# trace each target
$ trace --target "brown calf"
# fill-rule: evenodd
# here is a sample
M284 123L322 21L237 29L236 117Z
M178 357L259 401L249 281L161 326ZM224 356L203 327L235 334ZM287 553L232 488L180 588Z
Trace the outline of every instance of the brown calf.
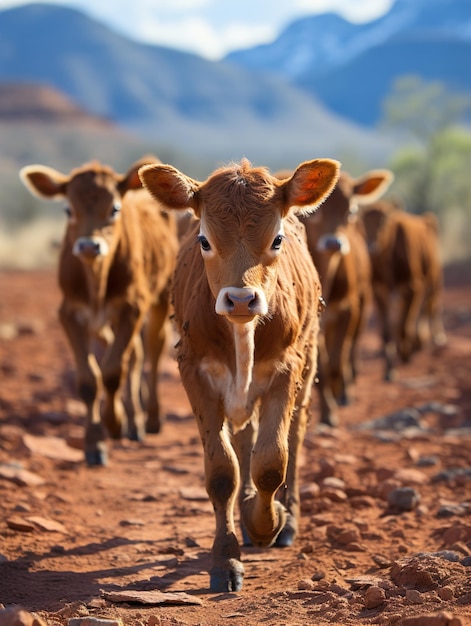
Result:
M415 350L420 349L429 337L437 347L447 343L441 315L443 275L439 252L438 223L434 214L413 215L408 213L389 201L381 201L362 209L361 215L373 268L373 290L380 324L385 362L385 380L394 378L397 355L402 362L407 362ZM395 319L393 302L398 299L397 319Z
M181 247L174 279L174 304L176 320L181 336L178 348L179 369L198 424L204 449L206 486L215 511L216 526L210 582L211 591L240 590L243 580L243 567L234 525L234 506L238 494L244 536L257 546L290 545L296 535L299 515L298 456L305 432L312 384L316 369L316 362L320 284L305 242L305 233L290 207L306 207L311 212L330 192L338 176L338 163L330 160L317 160L301 164L288 180L279 181L264 168L254 168L244 159L241 164L217 170L203 183L191 179L170 166L147 166L139 171L144 184L157 199L170 209L192 208L198 220ZM283 504L274 497L284 483Z
M347 172L341 172L338 182L333 192L314 214L300 218L306 229L308 246L321 280L323 295L326 306L322 318L322 332L319 342L319 389L321 409L321 422L334 426L338 423L337 406L349 404L351 387L357 373L356 354L359 335L364 324L368 304L371 299L371 270L367 247L357 217L358 205L373 201L383 194L392 180L392 173L386 170L372 170L357 178L352 178Z
M66 199L68 220L59 261L59 283L63 298L59 313L61 321L75 357L79 395L86 405L85 457L89 465L104 465L107 459L106 432L113 438L119 438L126 434L137 440L143 439L146 431L145 417L140 400L142 370L144 355L141 333L148 313L147 333L150 368L147 414L147 431L157 433L161 427L157 391L157 366L164 344L169 305L170 280L174 269L177 250L176 228L173 217L161 210L142 187L138 174L139 167L156 159L144 158L132 166L126 175L117 174L110 168L96 162L88 163L66 175L43 165L26 166L20 172L20 177L30 191L45 199ZM130 426L123 403L123 390L129 381L130 409ZM95 356L97 343L107 346L100 360ZM102 388L106 391L102 417L100 409Z

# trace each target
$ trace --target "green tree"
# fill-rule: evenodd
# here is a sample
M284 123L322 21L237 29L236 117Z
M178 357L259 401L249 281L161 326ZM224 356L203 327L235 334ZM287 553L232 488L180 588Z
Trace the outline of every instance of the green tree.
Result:
M471 106L471 97L449 93L443 84L436 82L427 83L415 76L405 76L396 81L392 90L383 103L384 116L381 123L382 127L402 133L409 138L393 157L390 166L396 175L392 193L401 199L408 211L415 213L432 211L440 218L444 256L449 260L471 256L471 176L471 132L464 126L458 126Z

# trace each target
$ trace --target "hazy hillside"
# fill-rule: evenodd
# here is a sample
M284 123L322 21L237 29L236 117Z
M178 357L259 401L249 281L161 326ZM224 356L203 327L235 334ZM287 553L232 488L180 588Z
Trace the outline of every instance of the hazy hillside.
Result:
M227 60L253 71L263 71L282 76L321 100L329 109L354 122L367 125L376 123L381 114L381 104L396 78L405 74L416 74L427 80L437 80L447 85L450 90L471 93L471 2L467 0L396 0L390 11L381 18L365 24L351 24L337 15L327 14L308 17L294 22L271 44L229 54Z
M331 113L298 87L288 85L283 79L250 71L230 63L210 62L197 56L156 46L142 45L115 33L76 10L48 4L34 4L0 11L0 81L46 83L64 92L83 108L96 115L110 119L141 136L191 154L225 161L246 156L256 162L265 162L276 168L317 156L336 156L357 151L369 162L384 161L391 148L391 143L374 133L366 131Z

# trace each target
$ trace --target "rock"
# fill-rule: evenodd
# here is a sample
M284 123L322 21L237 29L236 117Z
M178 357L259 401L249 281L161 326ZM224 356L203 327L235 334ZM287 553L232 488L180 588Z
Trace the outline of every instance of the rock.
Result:
M345 481L341 479L334 476L328 476L321 481L321 490L324 488L330 488L342 490L344 491L346 487Z
M301 501L311 500L317 498L320 493L320 488L318 484L312 481L311 483L304 485L300 489L300 497Z
M454 596L452 588L448 586L444 586L444 587L438 589L437 593L441 600L445 601L449 601L453 599Z
M406 592L406 601L410 604L422 604L424 601L421 593L415 589L407 589Z
M403 618L400 623L400 626L462 626L462 622L460 618L455 617L447 612L442 612L435 614L424 614Z
M418 556L414 556L396 561L391 568L390 576L395 585L408 589L415 589L421 592L432 591L446 585L447 581L454 576L463 576L463 567L460 563L450 562L440 558L427 555Z
M333 525L327 526L327 535L329 539L337 543L345 546L352 543L358 543L361 538L359 530L355 526L349 527L340 527Z
M394 478L399 481L403 484L421 485L427 483L429 479L428 479L427 475L419 470L412 468L404 468L399 470L394 474Z
M21 532L33 532L37 529L35 525L18 516L14 516L7 519L6 522L7 525L10 529Z
M113 619L88 616L78 617L69 619L68 624L70 626L123 626L123 621L119 618Z
M148 591L130 590L122 590L120 591L103 592L103 597L112 602L128 602L139 603L145 605L151 604L158 605L202 605L203 603L200 599L183 592L161 592L157 590Z
M30 452L34 454L43 456L51 459L70 462L81 463L83 459L83 452L69 446L64 439L52 436L46 437L41 437L25 434L23 437L23 442Z
M416 508L420 502L421 498L420 494L414 489L410 487L400 487L392 490L387 497L387 501L390 507L404 511L410 511Z
M59 522L41 517L37 516L31 516L25 519L30 522L37 526L39 529L44 530L50 532L59 532L67 535L67 531L64 525Z
M313 580L307 579L303 579L299 581L297 586L298 590L310 590L314 589L315 586Z
M0 609L0 626L47 626L45 622L38 616L33 613L31 613L19 606L14 606L4 609Z
M364 598L364 604L367 609L372 609L376 608L380 606L384 603L386 599L386 595L385 590L381 588L376 586L371 586L366 590Z
M336 503L344 502L348 499L346 493L342 490L329 487L324 487L326 488L321 488L321 496L333 502L338 502Z
M0 464L0 477L21 486L32 486L32 487L44 485L45 481L38 475L25 469L16 466L12 464Z

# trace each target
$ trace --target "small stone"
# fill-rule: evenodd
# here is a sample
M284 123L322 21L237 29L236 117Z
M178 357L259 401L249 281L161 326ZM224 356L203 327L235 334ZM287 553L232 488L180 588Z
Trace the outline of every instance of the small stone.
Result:
M386 595L384 589L376 586L370 586L366 591L364 598L364 604L367 609L372 609L376 608L380 606L384 603L386 599Z
M320 491L319 485L313 482L306 485L303 485L300 489L300 497L301 501L316 499L319 495Z
M6 525L7 523L8 528L21 532L34 532L37 528L33 523L29 522L22 518L17 516L14 516L6 520Z
M321 489L325 487L326 488L331 488L336 489L345 490L346 486L345 482L341 479L334 476L327 476L329 477L324 478L321 483Z
M71 619L69 619L69 626L123 626L123 623L119 617L115 619L106 619L99 617L91 617L89 614L85 617L74 617Z
M47 519L39 516L32 516L27 518L27 521L32 523L41 529L50 532L59 532L67 535L67 531L64 525L59 522L52 520Z
M439 588L437 592L439 597L444 601L448 601L452 600L454 595L453 592L452 588L448 586L444 586L446 587Z
M347 499L347 494L342 490L328 487L321 489L321 496L333 502L345 502Z
M315 586L313 581L309 579L303 579L299 581L297 586L298 590L310 590L314 589L314 585Z
M46 626L45 622L37 615L17 606L12 606L12 607L0 609L0 626Z
M387 501L390 507L398 509L401 511L410 511L417 507L420 502L421 498L420 494L414 489L410 487L403 487L394 489L388 494Z
M423 603L423 599L422 595L418 590L414 589L409 589L407 590L406 591L406 599L408 603L413 604L421 604Z
M21 486L31 486L33 487L42 485L46 483L41 477L34 473L22 468L17 467L11 464L2 464L0 467L0 477Z

